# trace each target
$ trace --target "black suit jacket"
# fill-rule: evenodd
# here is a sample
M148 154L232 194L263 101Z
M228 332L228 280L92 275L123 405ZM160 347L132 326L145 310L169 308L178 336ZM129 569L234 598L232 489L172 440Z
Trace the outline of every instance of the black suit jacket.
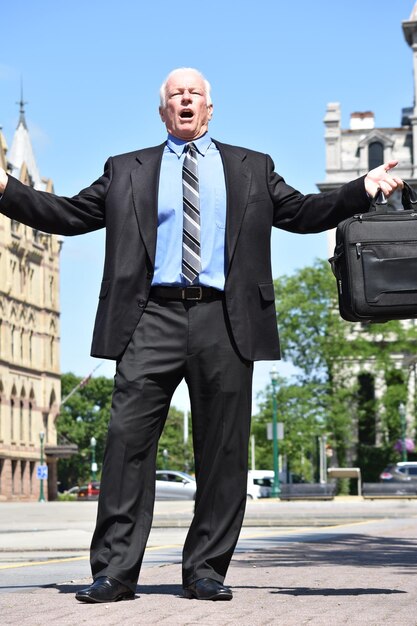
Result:
M61 197L33 190L11 177L0 202L0 211L9 217L45 232L67 235L75 235L106 227L106 250L103 275L93 336L91 355L95 357L117 359L123 352L147 304L153 275L157 230L157 202L160 165L165 144L109 158L101 178L72 198ZM334 227L343 219L359 211L367 211L369 204L362 177L332 192L304 195L288 185L274 170L274 164L268 155L215 141L223 161L227 193L226 250L228 265L225 287L226 310L237 349L243 358L249 360L278 359L280 355L271 265L270 246L271 227L275 226L292 232L305 233L317 232Z

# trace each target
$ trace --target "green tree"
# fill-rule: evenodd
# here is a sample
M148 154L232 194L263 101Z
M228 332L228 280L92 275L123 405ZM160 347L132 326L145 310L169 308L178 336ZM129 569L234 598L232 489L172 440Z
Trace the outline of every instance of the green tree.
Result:
M275 281L277 316L281 335L283 358L297 367L297 374L289 381L281 381L277 396L279 419L285 426L285 440L280 444L281 452L286 454L291 468L304 475L309 473L305 458L315 460L317 434L326 433L334 454L334 464L345 465L356 448L358 465L362 467L365 479L375 478L376 469L395 456L393 445L400 435L399 403L406 400L406 383L403 372L398 369L399 355L415 353L417 342L417 329L414 325L395 321L384 324L360 325L343 321L338 312L336 282L326 261L317 260L313 266L300 269L291 276L282 276ZM257 436L257 446L263 462L271 466L272 452L269 443L261 441L263 424L270 416L270 390L268 390L259 415L254 418L253 431ZM367 375L369 365L385 382L385 391L378 401L360 397L362 392L358 384L362 374ZM365 431L371 415L378 415L382 442L378 449L368 441L372 438L372 428ZM357 445L357 429L367 433L364 442Z
M87 383L76 391L61 408L60 414L57 420L58 438L69 441L78 445L78 454L74 455L68 459L60 459L58 466L58 478L61 490L79 484L86 482L91 478L91 439L94 435L96 442L96 460L100 469L103 456L110 411L113 381L105 377L89 378ZM63 399L83 380L71 373L62 374L61 381L62 395Z
M159 442L157 464L157 469L172 469L194 473L194 468L191 428L190 420L188 421L187 434L187 442L184 444L184 413L171 406L164 429Z
M315 393L314 385L292 383L280 377L277 382L277 421L283 424L284 432L284 439L279 441L279 454L287 459L287 471L299 477L305 481L311 481L315 478L314 473L316 464L317 444L317 436L321 433L322 429L318 418L320 407L314 404ZM267 439L267 425L272 422L272 389L270 385L262 395L259 414L253 418L252 433L255 437L256 449L255 461L257 469L271 469L273 465L273 442Z
M58 478L61 490L87 482L91 479L91 463L92 459L91 440L93 436L96 440L95 456L98 467L97 477L99 480L110 415L113 380L105 377L95 377L89 379L86 384L82 386L62 405L60 414L57 420L57 428L59 440L77 444L79 453L68 459L60 459L58 465ZM171 406L164 430L160 440L157 461L157 468L162 469L165 465L171 469L175 469L193 471L194 467L190 425L188 429L188 442L184 445L183 413ZM71 373L62 374L61 382L63 399L83 380ZM168 451L168 458L163 455L164 449Z

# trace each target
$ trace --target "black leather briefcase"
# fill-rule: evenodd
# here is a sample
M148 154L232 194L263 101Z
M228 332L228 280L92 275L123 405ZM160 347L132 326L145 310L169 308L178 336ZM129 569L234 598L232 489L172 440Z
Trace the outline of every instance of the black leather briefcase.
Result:
M372 202L368 213L358 214L341 222L337 227L335 254L329 261L337 281L340 313L343 319L353 322L383 322L396 319L408 319L417 317L417 193L406 183L402 195L403 210L396 211L389 208L384 194L380 191Z

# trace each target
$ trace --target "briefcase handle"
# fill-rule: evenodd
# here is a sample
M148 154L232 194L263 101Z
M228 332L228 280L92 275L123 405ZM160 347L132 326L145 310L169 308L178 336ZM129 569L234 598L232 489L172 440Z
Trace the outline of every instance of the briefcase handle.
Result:
M402 201L403 209L406 210L417 209L417 193L408 183L404 181L404 186L402 192ZM369 212L375 211L376 212L386 212L385 208L388 203L387 199L385 195L380 188L372 200L370 205ZM395 212L394 210L391 212Z

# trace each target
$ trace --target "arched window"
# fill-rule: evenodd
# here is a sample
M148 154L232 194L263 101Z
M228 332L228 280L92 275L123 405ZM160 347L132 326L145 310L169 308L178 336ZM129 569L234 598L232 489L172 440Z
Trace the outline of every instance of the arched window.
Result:
M13 397L10 402L10 432L11 440L13 443L14 439L14 413L15 401Z
M368 147L368 169L370 170L376 168L384 163L384 147L382 143L378 141L373 141L375 142L370 143Z
M20 332L20 358L23 363L24 357L24 329L22 328Z
M24 404L23 400L20 400L19 424L20 436L20 441L23 442L24 440Z
M32 364L33 356L33 331L30 331L29 338L29 360L30 364Z
M14 359L15 351L15 328L13 325L11 328L11 356L12 360Z
M32 402L29 402L28 417L28 438L30 444L33 440L33 433L32 414Z
M50 364L51 368L54 368L55 364L54 354L55 352L55 341L53 337L50 340Z

